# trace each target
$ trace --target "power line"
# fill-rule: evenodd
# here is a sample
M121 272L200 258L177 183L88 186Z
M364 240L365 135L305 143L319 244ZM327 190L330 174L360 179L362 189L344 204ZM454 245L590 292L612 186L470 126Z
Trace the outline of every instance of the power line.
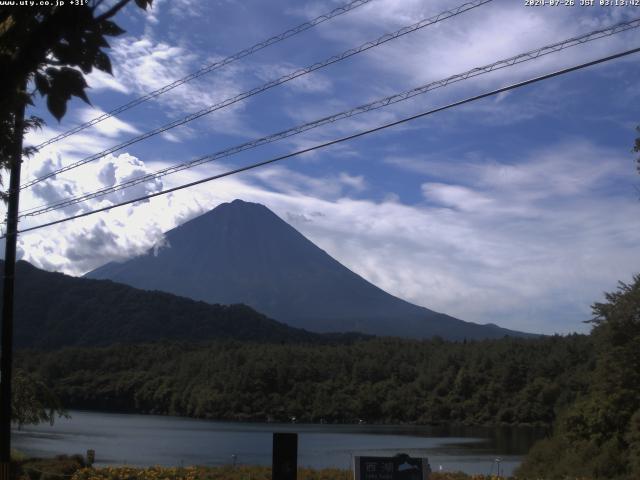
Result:
M301 24L280 34L276 35L232 55L221 60L208 65L191 74L144 95L62 133L36 146L38 149L42 148L90 127L165 93L179 86L229 64L296 35L324 22L353 10L372 1L373 0L354 0L325 14L319 16L307 22Z
M634 28L640 27L640 19L624 22L579 36L568 39L479 67L397 94L392 95L348 110L310 122L270 135L183 163L165 168L152 173L140 176L118 184L51 204L30 208L21 212L20 218L39 215L63 208L112 193L174 173L226 157L307 131L321 126L407 100L411 98L448 85L497 70L536 59L561 50L613 35Z
M106 211L119 207L135 203L215 180L253 169L310 152L357 138L418 119L439 112L532 84L609 61L640 52L640 47L612 55L540 76L458 101L424 112L357 133L274 158L252 164L165 190L145 195L140 197L54 221L23 229L17 233L23 233L54 225Z
M35 179L22 184L21 189L27 188L54 176L107 156L131 145L174 128L185 124L218 110L222 109L248 98L307 74L343 60L398 38L407 34L456 16L490 2L493 0L474 0L457 7L411 25L402 28L392 33L388 33L373 41L368 42L322 61L309 66L289 73L253 89L242 93L218 103L204 108L181 119L174 121L95 154L80 160Z

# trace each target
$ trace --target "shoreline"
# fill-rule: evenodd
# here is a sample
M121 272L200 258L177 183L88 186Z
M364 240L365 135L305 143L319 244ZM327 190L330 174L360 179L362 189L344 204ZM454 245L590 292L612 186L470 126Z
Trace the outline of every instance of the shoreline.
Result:
M442 423L394 422L377 422L373 421L353 422L332 422L296 421L253 419L233 419L187 416L170 413L145 412L133 410L74 408L64 410L72 417L71 412L94 414L121 415L137 415L145 417L166 419L168 418L192 421L202 421L216 423L227 423L237 425L274 425L281 426L290 425L315 426L376 427L408 427L425 428L482 429L511 429L534 430L547 433L551 431L552 426L547 424L527 423L513 424L509 423L485 424L463 423L458 422Z

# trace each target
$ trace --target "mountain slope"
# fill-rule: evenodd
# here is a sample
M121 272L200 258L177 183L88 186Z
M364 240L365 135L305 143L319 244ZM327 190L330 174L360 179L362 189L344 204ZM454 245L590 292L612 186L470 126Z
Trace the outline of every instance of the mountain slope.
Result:
M322 336L294 328L272 320L244 305L213 305L161 292L149 292L109 281L84 279L40 270L26 262L17 262L15 308L14 344L19 348L58 348L64 346L88 346L168 340L183 341L202 341L218 339L277 342L304 342L317 343L325 340Z
M522 334L490 325L480 325L467 322L417 306L386 293L342 265L263 205L236 200L222 205L166 233L168 246L121 263L110 263L87 274L88 278L109 279L143 289L164 291L211 303L245 303L273 318L293 326L319 332L356 331L373 334L423 338L438 335L448 339L494 338Z

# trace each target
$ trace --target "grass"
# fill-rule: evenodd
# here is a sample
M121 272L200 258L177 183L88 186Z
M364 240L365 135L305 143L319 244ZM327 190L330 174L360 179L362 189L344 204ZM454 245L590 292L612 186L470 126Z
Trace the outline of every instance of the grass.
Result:
M19 451L14 449L11 449L11 461L14 462L24 462L28 458L26 455Z
M123 467L89 468L80 470L73 476L72 480L271 480L271 468L258 466L222 466L220 467L197 467L175 468L156 467L144 468ZM330 469L315 470L301 467L298 471L298 480L353 480L353 474L350 470ZM433 473L430 480L493 480L499 477L479 476L471 476L461 473Z
M80 455L74 455L72 456L62 455L47 459L27 458L23 455L19 459L13 456L14 474L15 478L22 480L69 480L78 472L85 467L84 458Z
M14 466L16 467L14 479L19 480L271 480L271 467L257 466L175 467L150 467L144 468L123 466L91 468L85 466L84 460L80 455L68 456L64 455L49 459L28 459L16 454ZM350 470L332 469L319 469L299 468L297 480L353 480L353 474ZM468 475L463 473L435 472L430 475L430 480L499 480L506 480L506 477L501 477L481 475Z

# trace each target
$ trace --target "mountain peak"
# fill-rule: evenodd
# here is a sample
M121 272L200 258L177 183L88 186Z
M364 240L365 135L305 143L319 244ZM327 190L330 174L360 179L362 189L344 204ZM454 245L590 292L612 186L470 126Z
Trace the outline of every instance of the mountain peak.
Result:
M230 202L226 202L222 203L209 212L212 212L220 208L228 208L232 207L237 209L238 208L242 208L246 209L253 208L257 207L263 209L268 209L263 204L252 202L245 201L241 199L235 199Z
M430 337L436 335L449 339L495 338L518 333L492 326L484 326L467 322L411 304L380 289L341 264L315 245L264 205L237 199L229 203L224 203L166 233L169 248L160 249L153 255L142 255L120 264L110 263L91 272L86 277L111 280L147 290L159 290L211 303L231 304L244 303L273 318L293 326L319 332L359 331L364 333L410 337Z
M220 204L211 210L200 215L180 226L185 226L191 222L201 219L213 218L222 219L228 219L230 214L231 216L254 215L268 215L273 217L277 217L272 211L262 204L258 203L248 202L240 199L236 199L230 202L225 202Z
M269 225L274 226L283 221L269 209L261 204L236 199L231 202L222 203L211 210L193 218L172 230L165 232L171 246L180 241L178 237L183 238L191 244L194 249L197 243L199 248L209 249L209 243L212 237L218 236L220 232L234 232L241 234L260 235L261 229Z

